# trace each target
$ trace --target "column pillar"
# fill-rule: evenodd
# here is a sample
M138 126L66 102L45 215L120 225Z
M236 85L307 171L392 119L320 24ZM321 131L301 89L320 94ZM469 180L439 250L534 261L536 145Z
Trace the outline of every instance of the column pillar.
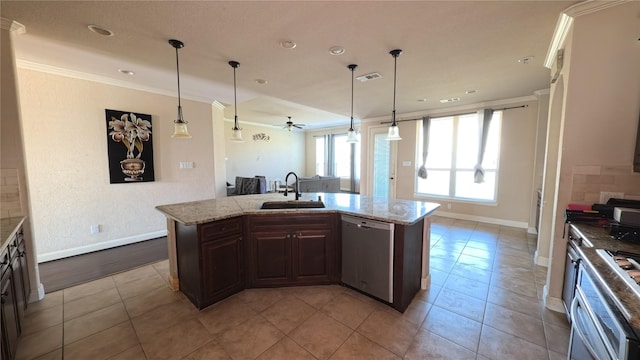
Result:
M29 302L38 301L44 298L44 288L40 281L37 259L37 252L30 219L30 211L24 148L18 87L16 64L13 46L13 37L26 33L26 28L21 24L8 18L0 18L0 70L1 80L0 99L0 130L1 142L0 169L9 169L17 172L21 207L21 214L12 214L11 216L21 215L27 217L23 224L31 294Z

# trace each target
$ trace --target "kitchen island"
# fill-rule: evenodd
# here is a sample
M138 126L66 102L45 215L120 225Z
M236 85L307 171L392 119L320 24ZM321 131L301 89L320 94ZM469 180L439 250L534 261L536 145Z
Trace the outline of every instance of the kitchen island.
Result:
M394 289L394 300L390 305L400 311L404 311L417 291L429 286L429 249L430 217L440 204L426 202L379 198L345 193L303 193L300 201L317 201L320 197L325 208L260 209L263 202L294 200L292 195L285 197L281 194L267 194L249 195L165 205L156 208L167 217L170 268L169 283L173 289L183 291L198 308L203 308L245 288L331 284L340 283L340 243L340 218L342 214L390 223L395 226L393 251L394 261L393 285Z

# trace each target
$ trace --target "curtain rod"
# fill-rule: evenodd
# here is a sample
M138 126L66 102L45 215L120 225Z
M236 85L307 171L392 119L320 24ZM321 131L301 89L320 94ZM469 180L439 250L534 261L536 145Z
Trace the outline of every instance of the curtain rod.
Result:
M493 109L493 111L500 111L513 109L520 108L526 108L530 105L523 105L519 106L509 107L498 109ZM440 117L458 116L473 113L471 112L466 112L464 113L452 114L441 116ZM411 121L416 121L424 119L421 117L422 118L408 119L400 120L396 120L396 123L400 122ZM383 122L380 122L380 124L389 124L393 122L391 121L387 121Z

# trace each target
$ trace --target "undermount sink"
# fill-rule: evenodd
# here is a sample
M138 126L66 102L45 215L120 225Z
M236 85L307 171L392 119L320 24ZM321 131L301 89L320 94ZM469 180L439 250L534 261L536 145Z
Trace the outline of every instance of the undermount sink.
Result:
M285 209L308 208L325 208L324 202L320 201L316 201L294 200L290 200L288 201L271 201L263 202L260 209Z

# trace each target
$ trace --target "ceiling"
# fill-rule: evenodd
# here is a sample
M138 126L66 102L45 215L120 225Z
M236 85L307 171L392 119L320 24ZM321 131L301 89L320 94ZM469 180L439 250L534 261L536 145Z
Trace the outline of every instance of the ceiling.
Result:
M236 72L239 122L284 124L290 115L294 122L307 124L309 129L340 125L349 123L351 100L351 74L346 65L357 64L354 76L377 72L382 78L354 83L354 118L359 119L389 117L393 106L394 59L388 52L397 48L404 51L397 59L396 109L398 114L435 110L448 107L530 95L549 86L549 71L543 65L559 14L577 1L11 1L3 0L0 4L1 16L24 24L27 33L15 37L14 46L19 65L72 73L81 77L85 74L109 82L176 95L176 50L168 43L168 39L180 39L186 46L179 51L181 95L185 98L225 104L225 117L234 118L233 69L227 64L231 59L241 63ZM114 36L102 36L87 30L91 23L113 30ZM332 46L342 46L346 51L340 56L328 54ZM298 45L292 49L282 48L281 41L293 41ZM460 97L458 102L442 104L439 99ZM121 74L118 69L132 70L136 75ZM184 106L185 120L189 121L189 109ZM525 57L532 57L528 63L518 62ZM258 79L267 80L266 84L256 83Z

